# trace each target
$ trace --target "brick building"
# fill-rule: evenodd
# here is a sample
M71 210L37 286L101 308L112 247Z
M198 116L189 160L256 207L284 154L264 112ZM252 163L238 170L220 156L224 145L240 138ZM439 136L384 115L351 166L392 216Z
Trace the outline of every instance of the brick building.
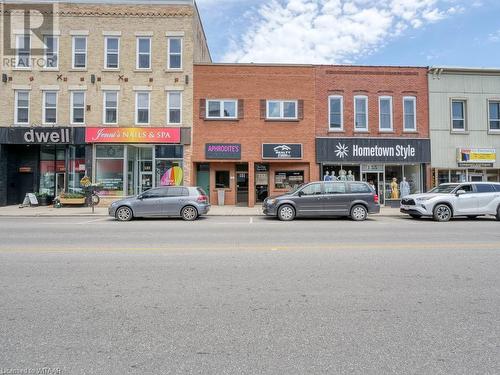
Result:
M429 137L427 69L415 67L345 66L316 66L315 71L315 113L316 159L320 168L320 175L324 178L365 180L373 183L383 203L397 205L402 193L424 191L429 185L430 142Z
M194 96L195 104L194 121L193 168L196 172L194 183L209 191L211 203L217 204L219 191L225 192L225 204L238 204L252 206L267 196L287 191L298 184L319 178L318 169L315 163L315 129L314 70L312 66L252 65L199 64L194 66Z
M193 0L160 0L146 4L139 1L111 1L100 4L91 0L83 0L78 2L48 1L33 6L49 21L42 30L30 31L22 21L22 5L14 1L2 2L2 24L11 26L11 43L17 47L11 56L2 55L2 80L0 88L3 109L0 113L0 205L20 203L26 192L38 192L54 196L63 191L78 190L80 178L86 174L103 186L102 195L112 198L139 193L146 189L163 184L191 184L191 153L193 113L193 63L207 63L211 60L198 11Z

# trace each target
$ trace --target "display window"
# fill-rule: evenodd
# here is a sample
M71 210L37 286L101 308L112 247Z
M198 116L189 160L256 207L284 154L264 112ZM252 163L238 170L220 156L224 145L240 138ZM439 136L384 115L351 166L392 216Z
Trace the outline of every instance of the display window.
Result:
M66 146L60 146L44 145L40 147L40 162L39 169L40 167L39 194L46 194L53 197L64 191L66 166L65 167Z
M96 148L96 165L95 163L96 182L100 184L100 195L123 195L124 181L124 146L108 145L97 145Z
M228 171L216 171L215 174L215 187L218 188L224 188L229 189L230 187L230 172Z
M323 165L322 178L325 181L361 181L360 165Z
M291 190L304 183L304 171L276 171L274 177L275 185L275 189L282 189Z

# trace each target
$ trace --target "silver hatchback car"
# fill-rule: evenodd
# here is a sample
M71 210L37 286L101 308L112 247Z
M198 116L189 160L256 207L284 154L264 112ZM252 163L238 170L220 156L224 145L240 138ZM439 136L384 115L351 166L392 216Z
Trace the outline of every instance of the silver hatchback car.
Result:
M207 214L210 208L208 201L208 197L202 189L198 187L186 187L171 186L165 187L153 188L135 197L128 198L113 202L110 206L108 211L110 216L114 217L120 221L128 221L140 217L181 217L187 221L191 221L195 220L201 215Z

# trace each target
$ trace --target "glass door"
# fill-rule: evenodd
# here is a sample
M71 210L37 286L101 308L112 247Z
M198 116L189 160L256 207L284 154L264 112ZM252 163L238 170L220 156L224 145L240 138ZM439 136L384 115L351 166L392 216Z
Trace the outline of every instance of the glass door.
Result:
M154 186L153 160L153 149L150 145L146 147L140 147L138 151L138 167L139 175L138 192L139 194L150 189Z
M374 188L376 192L379 197L379 200L380 204L384 204L385 191L384 190L384 177L382 172L364 172L362 178L362 180L368 183Z

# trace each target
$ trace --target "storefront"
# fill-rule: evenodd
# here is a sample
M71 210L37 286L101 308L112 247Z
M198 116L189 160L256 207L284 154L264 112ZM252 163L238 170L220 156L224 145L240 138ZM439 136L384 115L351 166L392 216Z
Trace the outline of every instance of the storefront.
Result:
M348 181L349 180L364 181L372 184L379 195L381 204L397 206L401 198L406 195L424 191L426 186L426 164L430 163L430 139L382 138L316 138L316 159L320 166L320 172L323 179Z
M311 164L303 161L303 145L290 143L269 143L261 144L261 149L254 159L242 160L243 150L243 145L234 143L206 143L205 148L205 160L195 163L196 175L196 184L209 193L212 204L222 204L222 198L221 191L223 191L224 204L250 206L263 201L266 197L286 192L303 183L309 181Z
M495 148L457 148L456 165L452 168L432 168L432 180L434 186L444 183L486 181L500 182L500 169L496 167L497 154Z
M92 180L100 185L100 196L113 198L136 195L156 186L178 186L184 184L184 167L183 163L184 147L181 143L181 128L86 128L85 141L92 146Z
M76 191L80 190L79 182L86 172L84 133L83 128L63 127L44 127L28 128L13 127L9 128L1 128L0 132L5 164L0 175L0 183L3 187L4 195L0 201L3 204L18 204L23 202L26 193L36 193L46 197L48 202L64 191Z

